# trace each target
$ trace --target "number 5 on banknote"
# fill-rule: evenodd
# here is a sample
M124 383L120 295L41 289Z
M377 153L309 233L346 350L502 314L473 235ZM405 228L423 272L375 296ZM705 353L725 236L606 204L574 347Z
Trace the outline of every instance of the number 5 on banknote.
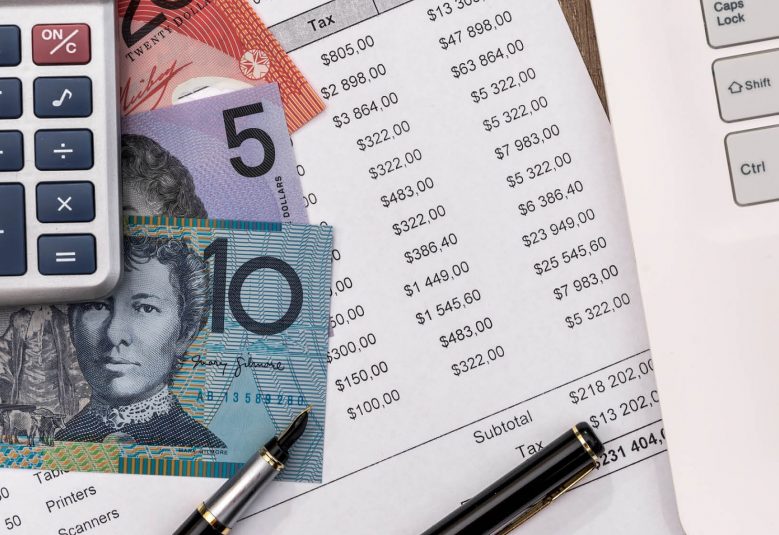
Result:
M226 135L229 149L237 149L247 140L257 140L264 149L264 157L260 164L253 166L247 165L240 156L231 158L230 162L235 170L242 176L249 178L264 176L273 166L275 162L275 146L273 141L266 131L259 128L248 128L237 132L236 122L237 118L263 113L264 109L260 102L229 109L223 111Z
M8 400L7 383L16 394L12 404L0 404L4 445L0 445L0 466L109 471L223 477L233 473L267 437L277 434L295 412L313 404L312 427L299 442L308 454L292 461L285 473L288 480L315 481L321 479L329 304L331 228L315 226L130 216L125 237L125 275L116 291L104 300L70 305L57 321L56 312L34 313L28 319L12 318L11 323L39 324L44 337L59 346L59 357L41 349L35 354L51 360L51 365L23 369L16 351L22 340L5 335L0 342L0 397ZM66 380L70 386L69 403L63 403L55 385ZM61 329L63 336L46 338L47 325ZM67 377L55 377L56 366L69 368ZM20 355L35 359L34 346ZM31 378L17 382L23 372Z

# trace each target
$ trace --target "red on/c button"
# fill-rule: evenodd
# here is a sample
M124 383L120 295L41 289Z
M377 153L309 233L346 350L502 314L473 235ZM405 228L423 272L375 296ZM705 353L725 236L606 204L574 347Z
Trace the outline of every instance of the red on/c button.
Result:
M89 63L91 59L90 40L90 27L85 24L60 24L58 25L37 25L33 27L33 60L38 65L80 65Z

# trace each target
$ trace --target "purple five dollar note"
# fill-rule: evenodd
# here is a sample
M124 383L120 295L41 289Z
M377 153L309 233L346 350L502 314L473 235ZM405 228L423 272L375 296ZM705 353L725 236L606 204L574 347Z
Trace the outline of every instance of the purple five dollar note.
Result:
M138 114L122 119L122 167L125 212L143 215L154 214L237 220L302 223L308 222L294 154L288 132L278 86L274 83ZM146 206L150 197L171 206Z

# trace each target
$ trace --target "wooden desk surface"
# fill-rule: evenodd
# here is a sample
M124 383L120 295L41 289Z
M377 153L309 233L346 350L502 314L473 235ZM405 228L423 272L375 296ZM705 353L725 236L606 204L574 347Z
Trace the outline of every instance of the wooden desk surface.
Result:
M591 76L596 89L605 109L608 111L602 73L599 58L597 40L589 0L558 0L564 12Z

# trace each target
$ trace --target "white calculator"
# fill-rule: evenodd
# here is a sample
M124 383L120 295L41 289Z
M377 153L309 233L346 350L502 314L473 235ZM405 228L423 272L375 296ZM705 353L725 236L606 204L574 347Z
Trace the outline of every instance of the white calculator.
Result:
M94 299L111 293L119 278L122 245L119 170L119 127L117 101L117 63L115 55L115 8L113 0L2 0L0 7L0 305L56 303Z

